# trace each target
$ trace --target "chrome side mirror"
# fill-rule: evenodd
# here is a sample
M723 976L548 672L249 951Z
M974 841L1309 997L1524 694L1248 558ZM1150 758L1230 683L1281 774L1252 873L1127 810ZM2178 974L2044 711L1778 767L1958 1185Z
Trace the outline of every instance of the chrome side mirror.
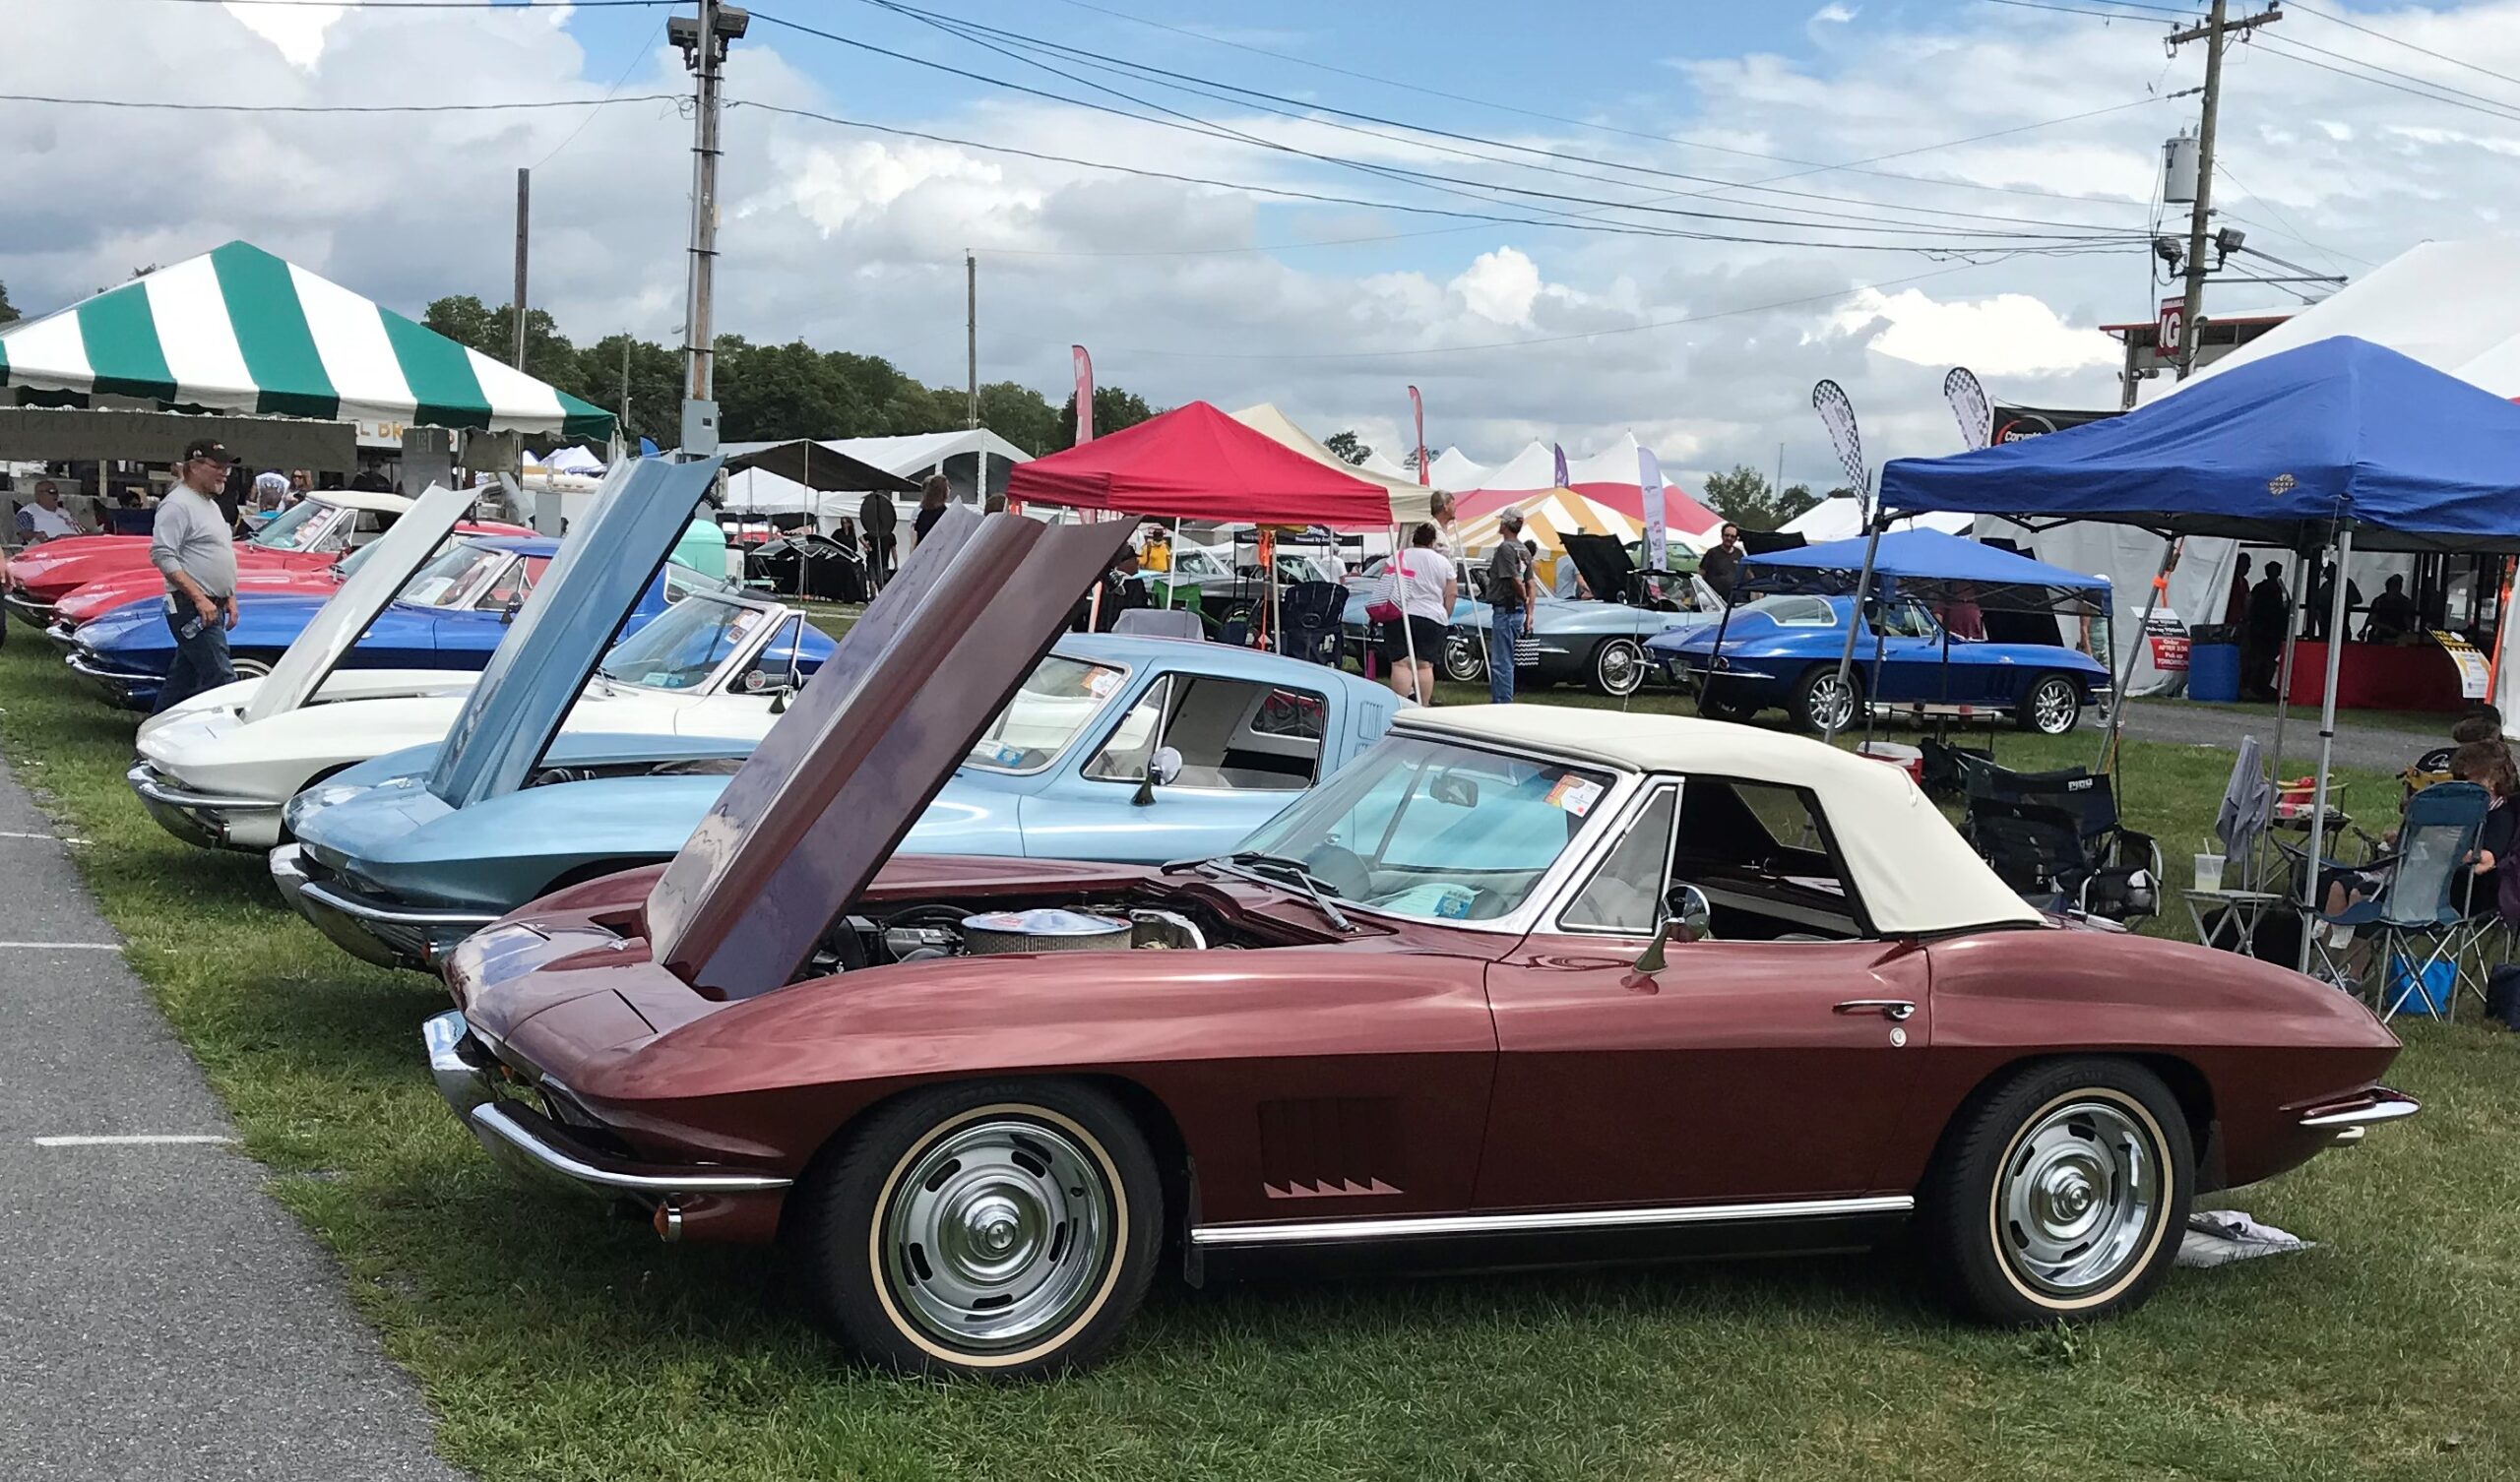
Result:
M1183 759L1177 749L1167 746L1158 746L1153 750L1139 786L1131 801L1134 806L1151 806L1154 800L1154 789L1160 785L1168 785L1176 779L1183 768Z
M1683 883L1672 886L1667 894L1664 914L1647 946L1633 965L1637 972L1650 975L1662 971L1668 964L1665 953L1666 944L1674 940L1689 944L1703 940L1711 933L1711 904L1703 892L1693 885Z

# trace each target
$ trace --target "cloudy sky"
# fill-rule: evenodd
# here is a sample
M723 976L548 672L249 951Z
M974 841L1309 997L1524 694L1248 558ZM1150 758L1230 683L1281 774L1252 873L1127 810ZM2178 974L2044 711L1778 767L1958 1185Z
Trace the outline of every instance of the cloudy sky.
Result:
M2148 250L2162 138L2194 119L2201 50L2166 55L2164 29L2203 5L2098 0L1570 5L1109 0L773 0L728 62L719 328L886 355L923 380L963 377L963 249L980 255L980 374L1064 394L1068 343L1088 344L1102 376L1163 402L1274 401L1319 434L1353 426L1397 456L1412 381L1426 394L1429 443L1498 462L1535 436L1581 456L1630 430L1680 470L1750 463L1823 486L1838 479L1808 390L1823 375L1849 388L1875 459L1958 446L1939 389L1947 366L1971 365L2003 401L2113 406L2116 348L2095 326L2150 318L2161 292ZM0 218L0 280L31 314L241 235L409 313L444 292L508 295L514 169L535 166L535 298L582 342L622 328L670 342L681 323L691 135L662 4L428 9L134 0L32 0L11 8L0 93L267 106L615 99L602 108L372 114L174 112L0 100L11 186ZM2321 273L2357 274L2420 241L2493 234L2520 188L2520 0L2417 5L2316 0L2231 56L2218 197L2252 244ZM2280 287L2217 286L2220 311L2293 303Z

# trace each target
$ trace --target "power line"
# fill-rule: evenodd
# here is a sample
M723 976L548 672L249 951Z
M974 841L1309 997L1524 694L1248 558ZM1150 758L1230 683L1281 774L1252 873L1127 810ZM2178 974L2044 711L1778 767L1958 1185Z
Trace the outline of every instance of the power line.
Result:
M1180 36L1379 86L1567 126L1741 157L1803 167L1802 173L1845 172L1949 189L1964 189L2098 205L2125 205L2033 187L1945 179L1862 168L1856 163L1833 164L1554 114L1493 99L1436 89L1343 67L1185 28L1083 0L1059 0L1062 4Z
M1631 223L1509 216L1438 207L1414 205L1200 176L1089 159L872 122L756 100L736 99L727 104L893 136L1128 175L1324 204L1360 207L1412 215L1606 234L1785 246L1817 247L1826 250L1900 252L1915 251L1947 258L1975 251L2007 256L2030 254L2067 256L2097 250L2123 251L2117 243L1993 248L1972 247L1928 247L1884 243L1814 243L1800 240L1749 237Z
M2231 171L2228 165L2218 159L2217 169L2243 197L2276 217L2279 225L2270 229L2328 258L2332 265L2339 258L2367 267L2376 266L2369 260L2343 252L2311 239L2302 234L2297 225L2274 205L2252 191ZM2249 222L2262 227L2265 223Z
M2451 65L2460 67L2520 87L2520 78L2497 72L2458 57L2434 50L2346 19L2339 15L2322 10L2301 0L2286 0L2294 7L2315 18L2376 38Z
M659 36L663 33L665 22L661 20L658 26L633 53L631 58L604 96L602 102L610 102L643 61L647 59ZM532 167L537 171L558 154L564 151L579 138L597 115L592 109L573 131Z
M2052 232L1995 232L1909 223L1844 225L1614 201L1394 166L1383 166L1296 148L1210 125L1205 127L1154 118L892 49L771 15L755 13L758 20L878 55L1063 104L1209 137L1228 137L1260 148L1413 183L1449 194L1461 194L1459 187L1524 197L1536 202L1576 204L1598 208L1778 228L1846 233L1922 233L1931 228L1952 237L2022 242L2129 242L2141 239L2131 231L2106 237L2081 230L2071 237ZM1802 238L1780 241L1709 234L1708 240L1764 241L1769 245L1830 246L1846 244ZM1525 205L1523 209L1569 215L1550 205ZM1935 250L1901 243L1896 250Z
M1078 59L1084 65L1240 106L1255 106L1280 116L1478 160L1600 183L1628 184L1586 172L1563 170L1408 140L1325 120L1321 113L1435 138L1713 187L1714 191L1681 191L1652 198L1657 202L1683 197L1710 197L1720 191L1742 190L1866 208L1861 219L1876 219L1879 212L1888 211L2001 222L2010 225L2049 225L2081 230L2109 230L2098 222L2059 221L1887 203L1825 193L1777 189L1763 181L1743 182L1502 140L1287 96L1070 45L1008 30L956 19L896 0L861 0L874 8L911 18L1003 55L1012 54L982 38L981 32L1017 46ZM1031 58L1016 58L1089 87L1102 87ZM1818 216L1845 216L1849 214L1795 206L1772 207ZM1163 107L1125 93L1114 93L1146 106Z
M2099 18L2107 20L2143 21L2151 18L2130 13L2134 9L2158 12L2164 16L2188 19L2187 14L2163 7L2145 5L2125 11L2097 10L2065 5L2043 3L2039 0L1984 0L1984 3L2027 9Z
M685 93L662 93L561 99L533 99L456 103L301 104L234 102L185 102L155 99L96 98L24 93L0 93L0 102L161 111L302 114L448 113L532 110L576 107L598 108L608 104L653 101L683 102Z
M1840 300L1990 265L1983 262L1963 263L1824 293L1580 333L1477 343L1376 351L1256 353L1164 350L1129 348L1124 353L1159 357L1257 361L1382 359L1529 347L1653 331Z
M2285 47L2294 50L2310 52L2445 94L2495 108L2509 109L2517 106L2512 101L2476 93L2419 77L2363 58L2285 37Z
M684 3L684 0L151 0L155 3L246 6L270 9L383 10L466 10L541 11L622 8L650 8Z
M2492 106L2482 106L2362 72L2352 71L2275 46L2273 38L2263 38L2270 47L2270 54L2297 64L2452 107L2474 112L2508 122L2520 122L2520 111L2504 111Z

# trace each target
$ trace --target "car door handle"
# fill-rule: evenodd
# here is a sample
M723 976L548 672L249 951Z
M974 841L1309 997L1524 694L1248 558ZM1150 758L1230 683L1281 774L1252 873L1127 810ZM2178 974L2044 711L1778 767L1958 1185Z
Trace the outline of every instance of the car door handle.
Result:
M1876 999L1859 999L1840 1002L1833 1006L1833 1013L1841 1015L1876 1014L1893 1021L1905 1020L1914 1015L1917 1006L1911 1001Z

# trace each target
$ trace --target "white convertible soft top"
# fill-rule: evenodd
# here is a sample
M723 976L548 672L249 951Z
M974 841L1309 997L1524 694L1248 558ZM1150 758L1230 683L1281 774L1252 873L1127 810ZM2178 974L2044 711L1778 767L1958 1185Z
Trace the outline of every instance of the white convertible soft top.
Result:
M1721 776L1808 788L1818 799L1843 861L1875 928L1887 935L1936 933L2044 919L1978 857L1903 771L1812 740L1735 723L1570 707L1533 705L1407 709L1394 719L1394 732L1451 738L1512 749L1527 747L1639 772Z

